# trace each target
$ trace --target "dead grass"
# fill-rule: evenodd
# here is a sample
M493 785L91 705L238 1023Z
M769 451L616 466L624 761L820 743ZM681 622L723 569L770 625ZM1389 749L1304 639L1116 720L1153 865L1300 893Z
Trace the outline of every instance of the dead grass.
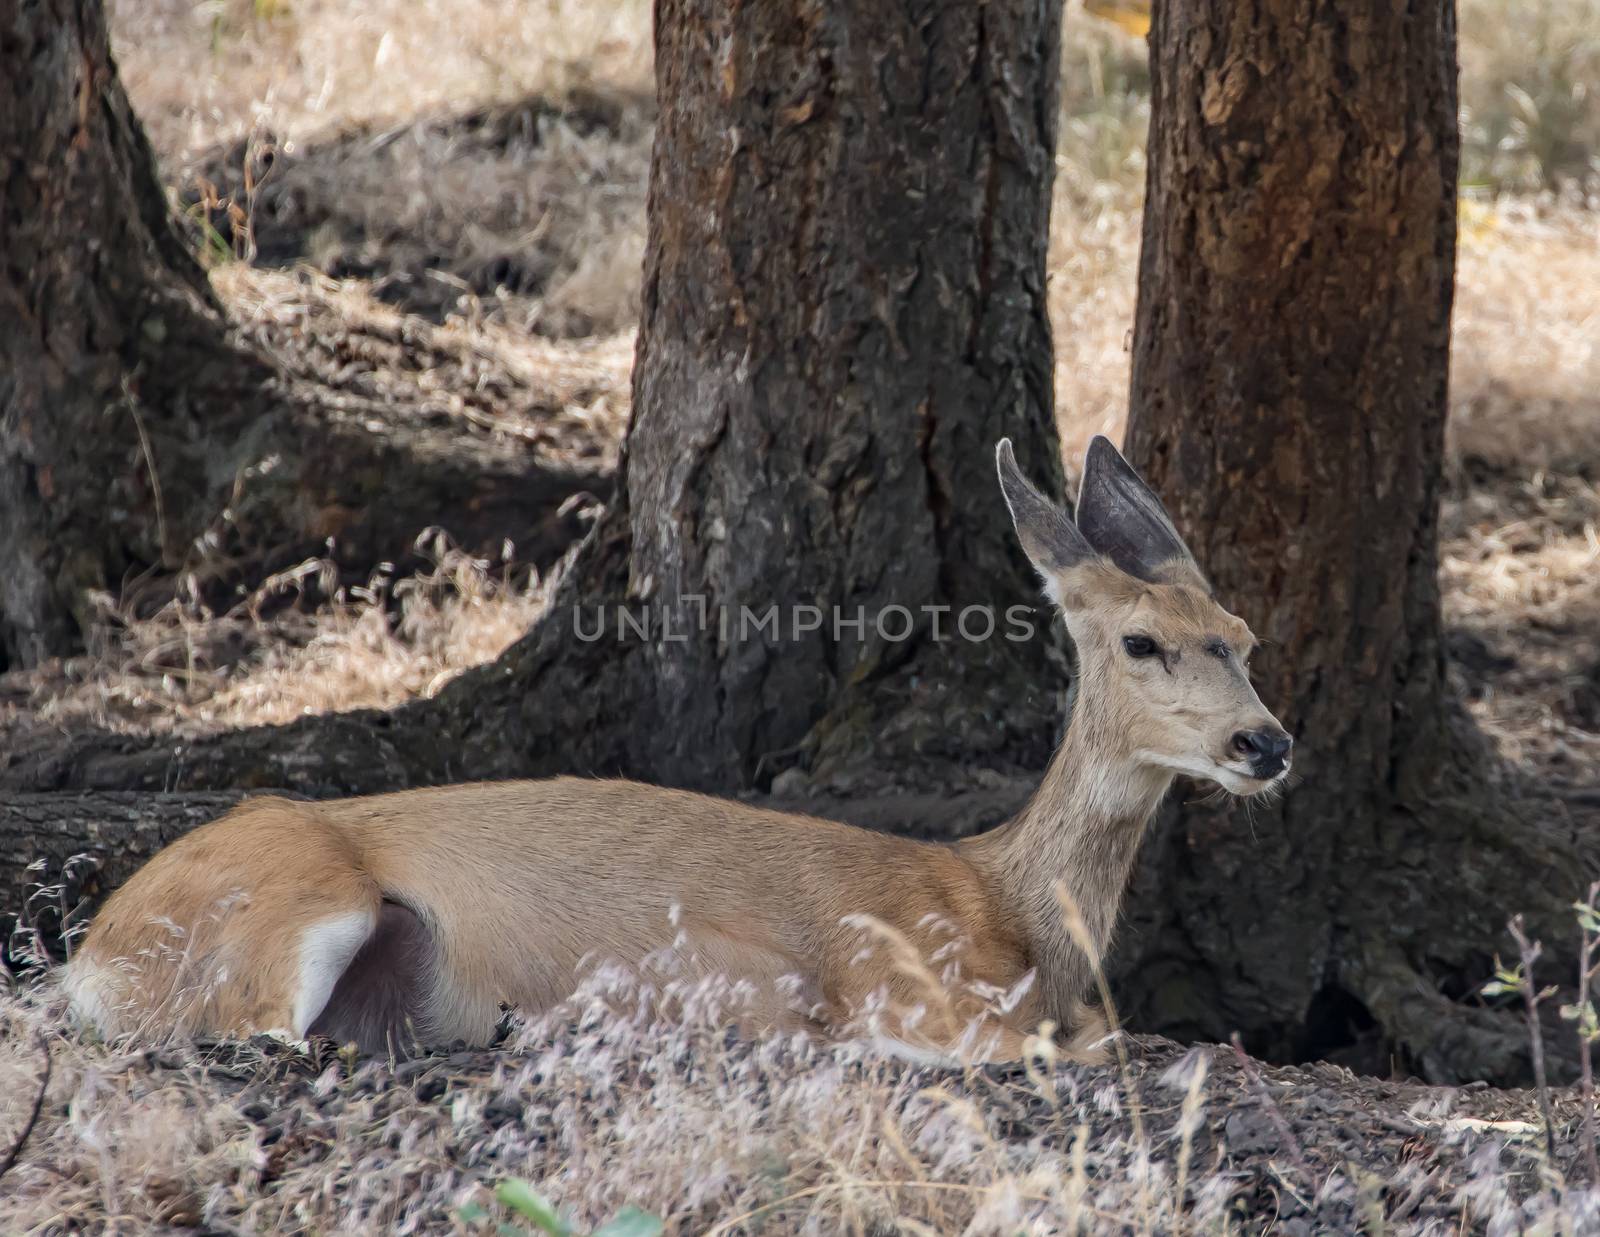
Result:
M1093 216L1058 215L1051 235L1049 298L1054 336L1057 415L1064 457L1073 471L1094 434L1104 434L1120 442L1127 415L1131 369L1131 343L1138 255L1138 229L1135 216L1110 204Z
M1503 755L1549 776L1590 784L1600 752L1600 514L1600 492L1590 479L1535 470L1496 478L1446 504L1441 576L1446 622L1451 627L1455 668L1480 726L1497 742Z
M1145 138L1149 117L1150 78L1145 40L1090 12L1081 0L1068 0L1063 15L1061 93L1057 151L1057 172L1072 203L1102 205L1112 201L1136 207L1145 176Z
M650 95L653 73L648 0L270 0L117 0L111 6L113 40L123 79L169 171L190 167L213 149L241 141L255 131L270 130L291 146L330 133L407 124L417 119L537 97L559 102L578 90Z
M394 708L409 699L430 697L463 670L495 659L543 614L549 593L547 584L518 584L491 576L486 563L448 550L436 553L435 571L391 582L380 578L364 589L339 594L313 614L294 609L278 620L259 620L246 611L213 618L176 613L132 626L121 652L129 671L103 678L97 716L125 710L169 716L206 731L289 722L299 715L367 708ZM278 590L294 588L300 579L327 566L310 563L277 584ZM230 664L214 653L220 648L245 650L243 658ZM137 698L140 686L166 703ZM181 673L161 662L183 657ZM48 704L40 716L50 719Z
M496 657L539 618L553 578L531 577L518 547L506 545L498 561L467 555L451 545L447 530L421 530L415 554L425 565L400 577L392 567L357 588L340 587L339 563L315 558L283 572L220 613L185 593L150 614L104 599L103 618L87 656L0 678L0 734L12 727L86 726L122 733L183 733L283 723L308 713L394 707L409 699L432 694L457 673ZM243 336L276 360L294 388L319 406L392 432L402 426L424 445L435 437L484 461L530 457L544 464L601 470L612 469L628 415L633 333L556 343L498 321L462 318L434 325L375 299L364 280L329 280L310 271L264 271L240 263L213 271L213 281Z
M1474 207L1463 227L1453 344L1451 454L1456 463L1477 461L1499 471L1591 470L1600 459L1600 218L1591 213L1505 202L1496 208Z
M1149 78L1144 41L1086 11L1081 0L1071 0L1064 12L1060 123L1048 271L1049 304L1054 335L1056 399L1064 456L1074 468L1090 438L1100 432L1119 440L1126 417L1143 186L1145 137L1149 116Z
M1447 623L1457 632L1454 653L1474 714L1505 756L1547 774L1588 781L1600 752L1600 539L1600 472L1600 232L1591 213L1510 202L1465 215L1455 321L1448 456L1453 475L1442 513L1441 581Z
M1564 191L1581 196L1600 190L1600 18L1600 0L1539 0L1532 4L1510 0L1461 0L1458 6L1461 69L1460 88L1463 128L1463 181L1502 192Z
M407 700L431 696L463 670L492 660L530 628L543 613L554 578L529 580L525 572L497 574L489 562L460 553L436 530L418 547L433 568L396 580L381 574L360 589L340 589L336 564L313 559L276 576L226 613L214 613L190 597L178 598L150 617L138 618L108 610L89 655L30 674L12 674L0 699L0 727L26 716L32 725L97 728L132 733L185 733L287 723L304 714L399 706Z
M1527 1093L1450 1090L1359 1081L1336 1067L1245 1067L1230 1051L1137 1040L1127 1073L1038 1063L1025 1070L919 1069L794 1037L737 1042L723 1031L730 994L711 985L679 990L683 1016L618 1018L603 1011L618 989L603 978L567 1010L516 1031L499 1050L390 1062L351 1063L321 1046L312 1057L261 1041L203 1054L183 1045L139 1051L88 1044L67 1029L45 993L0 994L0 1149L16 1136L40 1086L44 1051L54 1066L42 1118L0 1193L0 1229L14 1234L106 1231L492 1232L500 1213L490 1187L507 1177L528 1180L586 1230L630 1204L662 1217L671 1233L1250 1233L1284 1222L1284 1232L1319 1232L1580 1231L1597 1218L1597 1195L1576 1185L1540 1189L1574 1168L1571 1100L1558 1102L1559 1159L1545 1165L1534 1100ZM469 1203L488 1210L484 1221L462 1217Z
M362 278L384 300L437 320L447 315L499 317L522 331L564 337L616 334L634 327L644 240L644 208L652 119L648 96L620 101L590 97L550 103L539 99L460 111L403 125L357 128L296 143L267 130L244 143L214 150L179 183L191 215L202 223L215 266L239 256L259 266L309 265L332 276Z
M238 236L221 209L211 212L205 246L213 262L240 254L274 266L306 262L331 275L366 278L379 296L429 316L495 311L520 328L564 336L620 333L633 326L643 245L643 205L653 105L647 4L639 0L586 4L560 0L382 1L289 0L142 0L114 6L113 33L123 77L181 200L194 204L216 194L237 204Z
M545 460L613 468L630 410L634 329L555 343L500 320L466 314L438 324L404 313L376 297L367 280L330 280L304 267L286 273L233 264L213 272L212 282L243 337L272 358L304 397L344 415L381 417L390 425L402 422L471 443L485 458L515 449Z

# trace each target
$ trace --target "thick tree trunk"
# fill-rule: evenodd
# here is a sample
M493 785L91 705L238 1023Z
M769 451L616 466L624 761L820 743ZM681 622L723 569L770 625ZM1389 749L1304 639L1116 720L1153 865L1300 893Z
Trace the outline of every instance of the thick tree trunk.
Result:
M224 322L203 275L174 230L146 140L129 107L108 50L100 0L0 1L0 404L0 664L26 665L78 646L90 590L112 590L134 572L181 563L193 540L226 505L225 492L259 456L259 434L252 432L268 367L227 343Z
M566 678L576 690L600 665L611 723L594 727L595 705L536 687L523 704L519 759L627 770L667 782L727 788L761 783L793 765L834 781L910 758L1043 759L1052 737L1056 687L1043 640L1005 641L1004 608L1033 600L1009 540L993 475L992 444L1006 433L1041 467L1055 468L1049 325L1043 284L1055 132L1058 17L1054 6L1028 3L906 5L899 0L795 10L662 0L656 14L659 109L634 407L621 500L606 519L617 553L594 556L576 591L591 631L603 602L625 602L654 621L650 638L618 645L613 632L588 651L572 644L567 612L512 663L523 683ZM992 607L1000 619L992 639L968 643L953 632L965 606ZM754 635L743 619L778 606L778 638ZM915 616L911 638L896 642L900 623L896 605ZM799 606L821 610L820 630L795 633L811 620ZM944 642L934 638L935 607L943 607ZM865 615L864 630L833 623Z
M1457 154L1454 17L1451 3L1333 9L1287 0L1246 7L1200 0L1158 6L1151 39L1154 94L1128 454L1164 498L1224 602L1238 609L1264 641L1255 672L1263 697L1296 734L1297 784L1275 809L1184 805L1152 844L1120 962L1138 1026L1215 1040L1238 1028L1256 1054L1293 1060L1343 1051L1357 1065L1387 1071L1393 1058L1434 1078L1517 1074L1521 1033L1451 1003L1476 992L1511 911L1565 907L1580 880L1562 845L1490 792L1490 757L1446 691L1436 556L1454 262Z
M79 648L96 590L118 596L135 579L155 602L171 592L161 580L179 568L248 585L265 572L328 546L362 579L373 562L401 557L418 531L439 523L476 550L514 539L526 554L549 562L568 520L559 508L575 492L604 485L604 478L469 452L387 416L389 410L324 408L284 382L257 353L235 342L205 277L175 229L147 141L132 112L110 57L101 0L0 1L0 671Z
M1033 470L1058 470L1044 273L1057 105L1058 8L1029 0L911 5L895 0L794 9L661 0L656 14L659 116L649 201L650 231L633 409L619 492L542 625L499 662L394 718L383 736L415 781L571 770L626 773L668 783L727 789L764 785L790 768L789 789L902 779L951 759L1039 767L1058 730L1062 662L1009 531L992 464L995 441L1008 434ZM228 740L185 764L201 784L294 784L322 790L344 784L278 749L308 747L304 735ZM1012 605L1028 607L1034 638L1007 639ZM649 634L618 624L619 605Z

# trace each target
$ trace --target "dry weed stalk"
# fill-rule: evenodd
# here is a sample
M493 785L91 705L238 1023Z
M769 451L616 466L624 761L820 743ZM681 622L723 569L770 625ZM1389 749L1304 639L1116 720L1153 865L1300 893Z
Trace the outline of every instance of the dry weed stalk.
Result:
M1244 1050L1239 1036L1236 1031L1231 1038L1231 1044L1237 1060L1251 1087L1276 1130L1285 1150L1289 1155L1304 1184L1313 1192L1316 1188L1316 1178L1298 1140L1290 1127L1274 1097L1262 1078L1254 1062Z
M1204 1088L1208 1067L1206 1057L1200 1056L1195 1059L1187 1085L1179 1122L1180 1144L1177 1160L1174 1193L1174 1237L1182 1237L1186 1211L1185 1207L1189 1172L1194 1136L1199 1126Z
M1079 905L1063 880L1057 880L1055 890L1069 936L1089 961L1119 1064L1119 1072L1128 1108L1134 1143L1144 1150L1144 1170L1140 1174L1139 1212L1142 1224L1148 1225L1151 1208L1149 1192L1148 1155L1149 1143L1145 1129L1139 1092L1126 1048L1126 1041L1103 967L1101 954Z
M1500 991L1515 990L1521 995L1530 1038L1530 1048L1543 1125L1547 1163L1553 1168L1555 1161L1555 1141L1539 1006L1556 991L1554 985L1536 990L1533 970L1542 953L1542 943L1530 939L1525 932L1522 915L1517 914L1508 923L1508 929L1518 947L1520 962L1510 973L1497 965L1497 975L1484 990L1490 996Z

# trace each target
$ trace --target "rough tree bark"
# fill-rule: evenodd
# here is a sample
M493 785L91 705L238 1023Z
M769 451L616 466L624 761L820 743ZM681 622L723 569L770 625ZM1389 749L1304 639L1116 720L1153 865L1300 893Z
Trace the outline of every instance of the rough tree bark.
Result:
M1057 114L1057 7L1027 2L730 6L711 0L660 0L656 9L658 116L634 406L621 495L567 601L582 600L591 631L599 602L631 602L657 619L649 640L575 644L570 604L499 668L527 693L512 711L511 750L517 764L623 769L662 781L727 789L763 783L788 766L834 784L907 759L1042 760L1053 736L1056 688L1045 639L983 641L935 640L933 607L951 607L941 626L949 634L962 607L1032 604L993 482L992 445L1005 433L1042 469L1058 467L1044 270ZM873 618L898 605L917 617L911 639L882 638ZM778 640L753 635L742 619L778 604L784 631ZM794 606L821 609L824 628L795 637ZM833 613L866 616L865 633L832 626ZM473 725L474 745L506 722ZM673 644L660 627L690 635Z
M1057 107L1058 6L1027 1L730 6L710 0L659 0L656 17L659 117L649 199L649 233L632 423L618 493L541 626L497 663L383 723L381 742L415 781L581 769L726 790L760 786L795 768L784 787L846 787L951 760L1037 768L1055 739L1064 677L1022 558L1012 545L992 465L995 440L1009 434L1032 469L1059 472L1044 271ZM185 755L185 785L290 784L314 790L355 789L343 772L306 764L319 722L282 736L245 735ZM966 606L990 607L996 626L987 639L961 639L957 618ZM1035 639L1007 640L1009 606L1033 610ZM618 635L617 606L650 623L649 636ZM170 772L153 766L139 776L119 757L116 768L150 785L169 784ZM781 633L756 627L777 605ZM981 636L987 620L972 614L965 630Z
M1457 155L1454 12L1448 0L1405 6L1333 6L1278 0L1248 6L1202 0L1157 6L1151 42L1154 93L1128 445L1130 457L1163 496L1219 592L1265 639L1255 672L1264 697L1296 735L1297 784L1276 808L1183 805L1152 844L1119 965L1136 1026L1218 1040L1237 1028L1256 1055L1296 1060L1342 1052L1356 1065L1385 1072L1395 1059L1431 1078L1510 1077L1526 1071L1526 1036L1487 1011L1456 1004L1483 981L1511 910L1547 911L1547 940L1566 940L1579 876L1570 847L1490 781L1495 763L1450 696L1445 677L1436 553L1453 289Z
M0 1L0 671L79 648L95 590L118 595L129 580L186 566L226 572L246 561L267 570L336 538L341 556L357 568L404 552L411 535L436 522L475 541L474 509L497 516L490 546L508 537L537 543L564 499L597 479L491 467L392 429L371 431L372 416L342 416L314 407L283 386L266 360L234 342L207 280L174 226L151 151L115 72L101 0Z
M132 113L111 61L100 0L58 0L34 5L7 0L0 4L0 367L0 665L28 665L77 645L90 589L112 589L127 573L182 559L189 542L222 507L214 495L251 461L256 438L235 408L254 414L268 371L262 363L228 345L222 318L202 273L172 226L148 144ZM211 446L219 429L225 448Z

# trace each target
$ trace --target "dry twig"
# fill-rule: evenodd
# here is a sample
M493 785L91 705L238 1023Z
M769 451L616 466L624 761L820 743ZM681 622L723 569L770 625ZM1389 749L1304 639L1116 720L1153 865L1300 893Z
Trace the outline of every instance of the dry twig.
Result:
M0 1179L4 1177L17 1162L41 1115L52 1076L53 1062L46 1036L41 1030L36 1036L43 1060L43 1068L39 1087L29 1116L0 1165Z
M1316 1185L1316 1179L1299 1143L1251 1058L1245 1053L1239 1036L1236 1031L1230 1039L1240 1066L1260 1100L1286 1149L1306 1184L1314 1190Z

